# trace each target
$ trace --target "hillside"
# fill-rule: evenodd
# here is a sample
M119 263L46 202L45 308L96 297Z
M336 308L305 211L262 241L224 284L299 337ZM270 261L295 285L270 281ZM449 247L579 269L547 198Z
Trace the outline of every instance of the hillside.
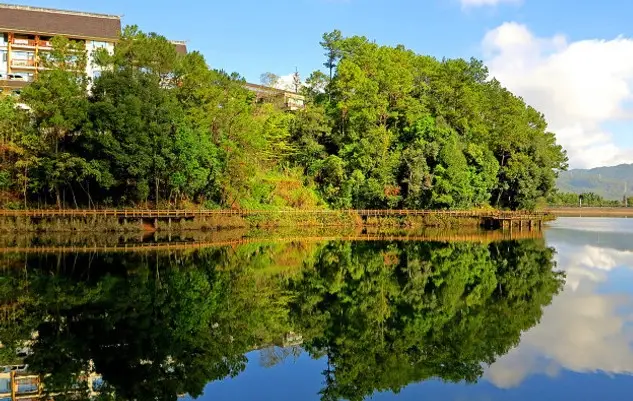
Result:
M561 173L558 179L557 184L559 191L564 192L582 193L593 192L607 199L618 200L622 199L626 185L628 189L627 193L630 197L633 193L633 164L623 164L618 166L602 167L591 169L575 169Z

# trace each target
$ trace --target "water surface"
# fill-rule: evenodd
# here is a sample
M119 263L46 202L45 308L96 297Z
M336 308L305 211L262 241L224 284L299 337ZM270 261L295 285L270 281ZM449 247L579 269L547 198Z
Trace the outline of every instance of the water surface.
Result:
M633 220L560 218L547 229L544 238L416 241L263 240L237 245L206 247L202 249L131 252L2 253L0 277L0 363L7 373L0 374L0 395L19 380L21 394L58 394L57 397L113 399L292 400L410 400L431 399L454 400L620 400L631 394L633 365L633 290Z

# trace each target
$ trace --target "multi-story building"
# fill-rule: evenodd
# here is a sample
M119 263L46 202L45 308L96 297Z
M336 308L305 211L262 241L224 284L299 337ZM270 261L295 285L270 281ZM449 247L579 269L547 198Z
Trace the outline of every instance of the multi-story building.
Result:
M84 44L88 58L86 73L89 78L96 78L100 73L100 69L93 61L93 55L96 49L105 48L112 53L121 33L121 16L112 15L3 4L0 4L0 91L7 92L17 91L36 78L39 71L43 70L42 55L52 49L51 39L55 36L62 36ZM177 52L183 54L188 51L185 42L173 41Z
M281 89L256 84L248 83L244 86L249 90L254 92L258 101L275 103L285 109L294 111L305 107L305 97L299 94Z
M85 44L88 57L86 72L88 76L92 78L99 74L99 69L92 61L93 52L97 49L105 48L112 52L121 32L121 21L120 16L11 5L0 4L0 89L7 91L16 91L37 77L38 72L43 68L41 64L42 54L52 49L51 39L55 36L64 36L70 39Z
M0 3L0 94L16 92L35 79L44 66L42 62L44 54L52 50L52 37L62 36L83 44L87 53L86 75L90 78L96 78L101 72L99 66L95 65L93 55L96 50L102 47L112 53L121 33L121 16L103 14L4 4ZM248 83L245 87L255 93L258 100L275 103L288 110L296 110L304 107L305 100L303 96L289 91ZM177 52L181 54L187 54L186 42L181 41L172 41Z

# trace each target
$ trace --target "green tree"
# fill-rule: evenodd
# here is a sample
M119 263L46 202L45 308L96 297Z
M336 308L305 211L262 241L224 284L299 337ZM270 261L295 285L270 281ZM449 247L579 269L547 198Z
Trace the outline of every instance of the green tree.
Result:
M43 56L44 63L49 69L42 71L38 79L22 91L21 100L29 106L32 119L32 137L24 141L31 156L21 163L27 168L31 165L32 175L29 183L35 192L44 191L53 194L57 207L62 207L64 189L69 188L76 203L72 184L92 174L90 165L86 159L77 155L74 149L81 136L85 134L88 118L88 104L86 93L88 81L85 72L87 56L81 45L63 37L55 37L52 41L54 50Z
M337 61L341 58L341 51L338 46L339 42L342 38L342 34L340 30L335 30L329 33L325 33L322 38L321 46L326 50L325 57L326 55L326 61L324 65L329 71L329 77L331 81L334 69L337 65Z
M68 204L67 192L76 207L98 203L130 205L151 203L184 206L195 203L210 207L251 208L303 207L388 208L421 208L462 209L489 205L503 209L533 209L545 204L553 192L558 172L567 168L567 156L547 127L545 117L491 77L481 60L439 59L413 52L403 46L382 46L362 36L345 37L337 30L324 34L321 43L325 50L327 74L316 70L298 90L306 97L305 109L285 111L281 95L261 96L247 89L243 77L212 69L197 51L181 56L165 37L126 26L112 54L102 48L93 57L103 74L90 83L84 73L87 58L79 43L56 37L54 49L42 59L48 68L20 99L31 111L32 119L5 100L0 112L7 121L0 128L2 138L0 185L6 203L15 206L15 199L43 203ZM263 75L269 87L279 78L269 73Z

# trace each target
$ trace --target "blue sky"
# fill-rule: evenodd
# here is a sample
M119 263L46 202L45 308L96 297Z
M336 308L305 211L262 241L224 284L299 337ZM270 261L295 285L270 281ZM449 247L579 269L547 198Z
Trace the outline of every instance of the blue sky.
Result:
M238 72L251 81L257 82L261 73L268 71L281 75L291 74L296 67L303 76L320 67L323 60L319 39L324 32L339 29L346 35L362 34L383 44L402 44L419 52L441 57L477 57L485 60L505 85L544 112L570 154L572 166L585 167L633 161L633 138L630 121L633 84L633 26L630 22L633 6L631 0L423 0L268 0L198 1L128 0L91 1L83 0L28 0L8 3L118 14L123 16L124 24L136 24L146 31L156 31L172 39L186 40L190 49L202 51L211 67ZM601 64L596 66L594 54L600 54ZM516 60L529 67L515 69ZM612 65L622 65L619 71L613 71ZM577 99L589 99L580 104Z
M564 33L572 39L611 38L621 34L633 37L633 26L627 16L633 15L633 2L626 0L585 1L559 0L525 0L521 3L503 2L495 6L463 7L459 0L427 0L419 2L408 0L246 0L218 1L182 0L178 2L158 0L112 0L106 1L66 0L35 0L31 1L9 1L7 3L107 13L122 15L124 24L136 24L146 31L154 31L174 39L187 40L190 48L201 51L212 66L238 72L251 80L258 80L261 73L271 71L281 74L290 73L296 67L305 74L319 67L323 60L318 41L324 32L339 28L346 35L364 35L383 44L403 44L421 53L427 53L439 57L481 57L480 42L485 33L507 21L515 21L526 24L541 37Z

